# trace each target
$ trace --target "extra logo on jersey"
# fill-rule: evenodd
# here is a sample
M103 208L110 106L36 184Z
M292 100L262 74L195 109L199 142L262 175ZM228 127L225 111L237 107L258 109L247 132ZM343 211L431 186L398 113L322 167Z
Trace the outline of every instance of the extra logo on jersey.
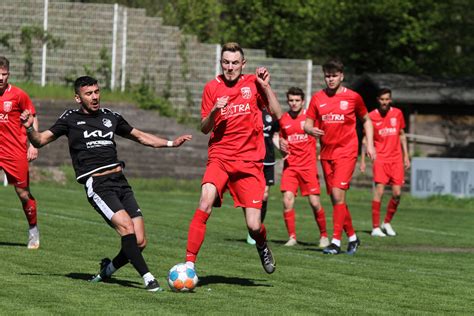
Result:
M242 87L241 90L242 97L245 99L250 99L252 96L251 89L248 87Z
M342 110L346 110L348 109L348 105L349 105L348 101L340 101L340 109Z
M390 122L391 126L395 127L397 124L397 119L395 118L390 118Z
M112 122L108 119L107 118L103 118L102 121L103 125L109 128L112 126Z
M10 112L12 109L12 101L4 101L3 104L3 111L6 112Z

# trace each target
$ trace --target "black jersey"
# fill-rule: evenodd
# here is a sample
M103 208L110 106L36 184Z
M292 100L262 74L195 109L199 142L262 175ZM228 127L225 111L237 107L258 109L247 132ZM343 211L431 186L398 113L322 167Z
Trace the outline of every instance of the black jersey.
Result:
M122 136L128 136L133 128L120 114L104 108L97 111L97 113L89 114L83 113L80 109L70 110L66 110L49 130L57 137L64 135L68 136L69 149L72 162L76 174L76 178L79 183L84 183L91 174L117 166L124 163L118 160L116 146L114 139L115 134Z
M273 141L273 137L274 133L279 131L279 126L278 121L273 118L273 116L264 109L262 111L262 117L264 126L263 130L264 134L264 138L266 150L266 153L264 161L264 165L275 165L275 154Z

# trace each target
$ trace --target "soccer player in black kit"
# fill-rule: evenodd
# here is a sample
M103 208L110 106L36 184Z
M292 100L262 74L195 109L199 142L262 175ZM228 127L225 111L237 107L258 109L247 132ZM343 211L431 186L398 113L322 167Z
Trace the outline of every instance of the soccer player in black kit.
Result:
M92 278L91 282L99 282L108 278L118 269L130 262L143 278L146 289L153 292L162 290L155 278L150 272L141 252L146 245L144 222L141 211L136 201L132 190L122 172L125 163L118 160L116 146L114 139L115 134L154 148L167 147L177 147L191 139L192 135L183 135L172 141L141 131L129 125L121 115L106 108L100 108L100 90L97 80L88 76L76 78L74 85L75 93L75 101L80 105L79 109L67 110L61 115L54 125L47 130L42 132L36 131L33 126L33 117L27 109L21 115L22 123L26 129L29 140L35 147L39 148L55 140L65 134L68 138L69 149L77 181L84 185L89 202L104 219L110 225L114 228L121 237L121 249L113 260L106 258L102 259L99 273Z

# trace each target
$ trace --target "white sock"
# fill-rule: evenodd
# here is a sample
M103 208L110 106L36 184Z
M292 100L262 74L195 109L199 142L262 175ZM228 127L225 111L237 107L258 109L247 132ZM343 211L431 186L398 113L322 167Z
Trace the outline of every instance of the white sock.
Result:
M338 246L339 248L341 245L341 241L333 238L331 241L331 243L332 243Z
M147 273L143 275L143 279L146 287L147 284L148 285L149 282L156 279L155 278L149 271L148 273Z
M194 269L195 265L194 262L190 261L188 261L186 262L186 266L187 266L192 269Z
M353 242L357 240L357 237L355 233L354 235L350 236L349 237L349 242Z
M39 232L37 225L34 226L29 228L29 234L32 235L37 235Z

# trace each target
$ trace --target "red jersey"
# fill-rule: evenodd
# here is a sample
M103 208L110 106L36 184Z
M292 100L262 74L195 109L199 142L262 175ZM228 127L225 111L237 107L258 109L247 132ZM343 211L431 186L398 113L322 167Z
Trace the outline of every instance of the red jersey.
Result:
M263 131L262 113L261 109L265 107L267 103L265 96L259 90L256 75L242 75L237 83L232 87L228 87L225 83L221 75L206 84L203 91L201 109L201 118L203 119L208 116L218 99L222 97L229 97L227 106L216 113L214 117L214 126L209 140L208 155L209 159L216 158L230 160L263 161L265 154L265 149Z
M0 158L9 159L11 158L15 159L19 157L26 157L27 147L27 139L26 130L21 123L20 119L20 115L23 111L28 109L32 114L36 113L33 103L27 94L19 88L9 84L3 95L0 95Z
M307 112L307 116L315 121L315 126L323 130L326 134L320 137L321 149L320 156L322 160L332 160L345 157L357 157L358 153L358 139L356 131L356 117L361 118L367 114L367 110L364 102L359 94L343 86L343 91L333 96L328 96L324 90L315 93L312 98Z
M316 165L316 141L314 137L312 137L305 133L303 128L306 118L306 110L302 110L296 118L292 118L290 114L287 112L283 114L279 121L280 129L280 136L284 139L288 141L288 157L285 161L285 167L298 167L301 169L305 169L314 168Z
M401 110L400 110L391 106L389 110L383 118L377 108L369 113L374 129L374 144L376 152L376 159L387 162L401 161L403 156L400 140L400 130L405 128L405 121Z

